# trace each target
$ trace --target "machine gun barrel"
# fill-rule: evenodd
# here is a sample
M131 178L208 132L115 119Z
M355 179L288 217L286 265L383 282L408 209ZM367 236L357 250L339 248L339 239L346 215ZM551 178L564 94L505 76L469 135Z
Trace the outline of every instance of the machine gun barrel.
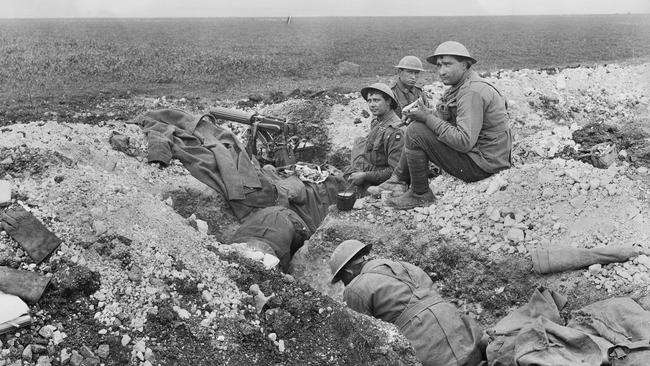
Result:
M256 114L255 112L248 112L220 107L216 107L210 110L210 114L216 118L250 125L253 123L253 119Z
M210 114L216 118L250 125L256 123L258 128L277 133L281 133L284 131L287 124L284 120L261 115L255 112L247 112L231 109L220 107L216 107L210 111Z

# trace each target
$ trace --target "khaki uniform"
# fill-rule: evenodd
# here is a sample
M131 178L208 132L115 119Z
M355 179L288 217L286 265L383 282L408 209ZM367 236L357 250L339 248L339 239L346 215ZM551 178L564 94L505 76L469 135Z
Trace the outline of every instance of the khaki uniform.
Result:
M290 261L292 256L303 244L305 240L309 238L311 232L300 216L290 209L278 206L271 206L259 210L247 217L239 228L232 237L231 242L236 243L246 242L249 238L256 239L268 244L274 251L279 259L283 272L288 272Z
M468 155L479 168L488 173L494 173L510 167L512 140L508 119L505 99L494 86L482 78L474 71L468 70L459 84L451 88L446 92L437 108L436 115L429 115L427 125L431 127L436 139L455 150Z
M375 117L371 122L371 128L367 138L356 139L352 149L350 169L346 170L346 175L355 172L369 172L365 182L374 185L382 183L389 178L393 170L398 166L403 144L402 120L393 111L389 111L379 119Z
M397 80L393 81L389 86L393 92L396 98L399 105L396 113L401 119L401 110L406 106L412 103L425 93L423 91L419 86L416 85L409 89L397 78Z
M481 344L483 332L473 321L458 312L454 306L444 301L435 290L433 283L426 273L418 267L405 262L397 262L384 259L374 259L365 264L360 274L347 285L344 292L344 300L351 309L394 324L411 343L419 360L426 366L475 366L481 362Z

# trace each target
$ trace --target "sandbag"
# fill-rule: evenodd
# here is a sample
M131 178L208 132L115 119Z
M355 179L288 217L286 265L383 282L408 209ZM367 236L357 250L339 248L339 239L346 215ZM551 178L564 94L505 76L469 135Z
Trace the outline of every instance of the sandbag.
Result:
M60 245L61 241L55 234L50 231L30 212L26 210L21 206L7 210L0 218L2 228L15 240L22 246L29 255L37 264L43 261L49 255Z
M37 273L23 270L19 270L3 266L0 266L0 292L17 296L27 302L35 303L39 300L48 284L50 280L50 278Z
M531 251L531 258L533 262L533 268L535 272L542 274L559 272L587 267L593 264L604 264L616 262L624 262L633 257L643 254L650 254L650 250L636 247L626 246L618 247L602 247L589 249L557 247L551 248L536 248Z

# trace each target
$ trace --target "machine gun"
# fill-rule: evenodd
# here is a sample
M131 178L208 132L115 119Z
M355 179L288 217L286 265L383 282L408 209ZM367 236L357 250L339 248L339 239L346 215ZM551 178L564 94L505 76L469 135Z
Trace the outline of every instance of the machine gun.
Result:
M296 162L294 151L298 146L299 139L296 135L296 125L281 119L261 115L256 112L248 112L220 107L216 107L208 112L209 114L218 119L241 123L250 126L245 133L244 143L249 156L254 157L263 165L267 164L271 164L277 167L290 165Z

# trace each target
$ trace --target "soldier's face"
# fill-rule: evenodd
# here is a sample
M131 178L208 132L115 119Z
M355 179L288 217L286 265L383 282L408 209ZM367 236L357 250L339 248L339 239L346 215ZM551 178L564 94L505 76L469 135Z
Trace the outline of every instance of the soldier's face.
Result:
M419 77L420 71L407 69L400 69L398 74L400 79L402 83L409 87L411 87L415 85Z
M456 85L461 79L463 74L467 68L467 64L463 61L461 61L452 56L445 55L438 57L436 64L438 68L438 73L441 80L445 85Z
M390 99L384 99L384 96L380 94L370 92L367 97L368 106L371 112L375 116L381 116L390 110Z

